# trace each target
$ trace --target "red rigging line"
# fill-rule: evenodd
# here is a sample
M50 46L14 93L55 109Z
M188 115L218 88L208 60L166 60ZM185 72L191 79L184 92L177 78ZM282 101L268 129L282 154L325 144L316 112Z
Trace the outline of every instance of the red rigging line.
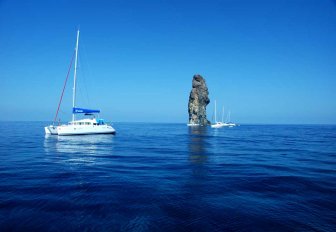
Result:
M73 60L75 56L75 51L74 51L69 67L66 78L64 84L60 99L56 113L53 123L53 125L56 121L58 114L59 110L62 100L63 96L66 86L70 71L72 66Z

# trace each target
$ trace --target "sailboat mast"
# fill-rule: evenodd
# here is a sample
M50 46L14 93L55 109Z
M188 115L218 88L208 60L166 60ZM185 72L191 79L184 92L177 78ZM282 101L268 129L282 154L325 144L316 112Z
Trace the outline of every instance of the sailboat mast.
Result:
M217 122L216 113L217 115L216 106L216 99L215 101L215 123L217 123Z
M222 112L222 121L224 124L224 107L223 105Z
M77 32L76 48L75 49L76 53L75 54L75 61L74 72L74 76L73 93L73 108L75 108L76 94L76 80L77 68L78 52L79 33L79 29ZM72 121L75 121L75 114L73 111L72 117Z

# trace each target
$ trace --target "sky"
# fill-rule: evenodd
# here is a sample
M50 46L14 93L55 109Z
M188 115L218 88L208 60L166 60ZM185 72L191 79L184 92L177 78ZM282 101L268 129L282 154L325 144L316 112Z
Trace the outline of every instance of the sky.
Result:
M263 0L181 1L175 0L129 1L125 0L71 1L36 1L0 0L0 121L53 121L76 41L76 30L80 27L77 107L101 109L100 116L109 121L120 122L151 122L186 123L188 119L188 102L193 74L200 74L205 78L209 91L210 103L207 108L208 119L212 119L216 99L218 108L225 107L225 112L231 111L231 120L238 123L293 124L336 124L336 2L331 0ZM65 92L59 116L63 122L71 120L73 70Z

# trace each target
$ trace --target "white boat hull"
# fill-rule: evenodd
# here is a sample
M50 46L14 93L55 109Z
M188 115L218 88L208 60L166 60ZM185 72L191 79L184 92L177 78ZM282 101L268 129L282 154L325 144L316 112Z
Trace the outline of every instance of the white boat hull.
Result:
M114 134L116 133L115 129L111 126L107 125L92 125L88 126L86 125L82 126L78 125L64 125L57 127L58 134L59 136L78 135L101 134Z
M58 134L57 129L57 127L52 125L48 126L44 128L45 129L45 133L49 135L57 135Z
M188 123L187 126L200 126L200 124L198 124Z
M220 128L228 125L225 124L227 123L218 122L216 123L211 125L211 128Z
M215 124L210 126L212 127L210 128L220 128L224 126L225 125L219 125Z
M227 125L230 127L235 127L237 125L234 123L228 123Z
M235 126L235 124L229 123L218 122L216 123L211 125L212 128L216 128L227 127L231 127Z

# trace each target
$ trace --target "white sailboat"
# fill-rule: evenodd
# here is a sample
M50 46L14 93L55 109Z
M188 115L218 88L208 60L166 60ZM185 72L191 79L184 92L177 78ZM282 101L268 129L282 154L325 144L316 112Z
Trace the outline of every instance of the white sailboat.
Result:
M67 124L57 126L51 125L45 127L45 133L47 134L64 136L62 135L76 135L99 134L115 134L116 132L114 128L110 125L106 124L103 119L96 119L95 114L100 114L100 110L96 110L80 108L76 107L76 83L77 65L78 53L79 33L78 29L77 34L75 53L74 81L73 84L73 97L72 120ZM76 120L76 114L84 114L85 116L89 116L89 118L79 119L81 120ZM55 123L60 105L62 100L63 94L65 88L66 82L65 83L56 115L54 122Z
M200 124L192 123L187 123L187 126L191 127L194 126L200 126Z
M226 122L224 122L224 107L223 105L222 112L222 119L221 123L223 124L223 127L226 127L230 125Z
M232 127L236 126L236 124L230 121L230 110L228 113L227 119L227 123L226 121L227 126Z
M216 103L216 99L215 102L215 113L214 117L215 115L215 120L214 124L211 125L211 128L220 128L225 126L225 123L223 121L224 108L223 107L222 118L222 122L218 121L217 120L217 114Z

